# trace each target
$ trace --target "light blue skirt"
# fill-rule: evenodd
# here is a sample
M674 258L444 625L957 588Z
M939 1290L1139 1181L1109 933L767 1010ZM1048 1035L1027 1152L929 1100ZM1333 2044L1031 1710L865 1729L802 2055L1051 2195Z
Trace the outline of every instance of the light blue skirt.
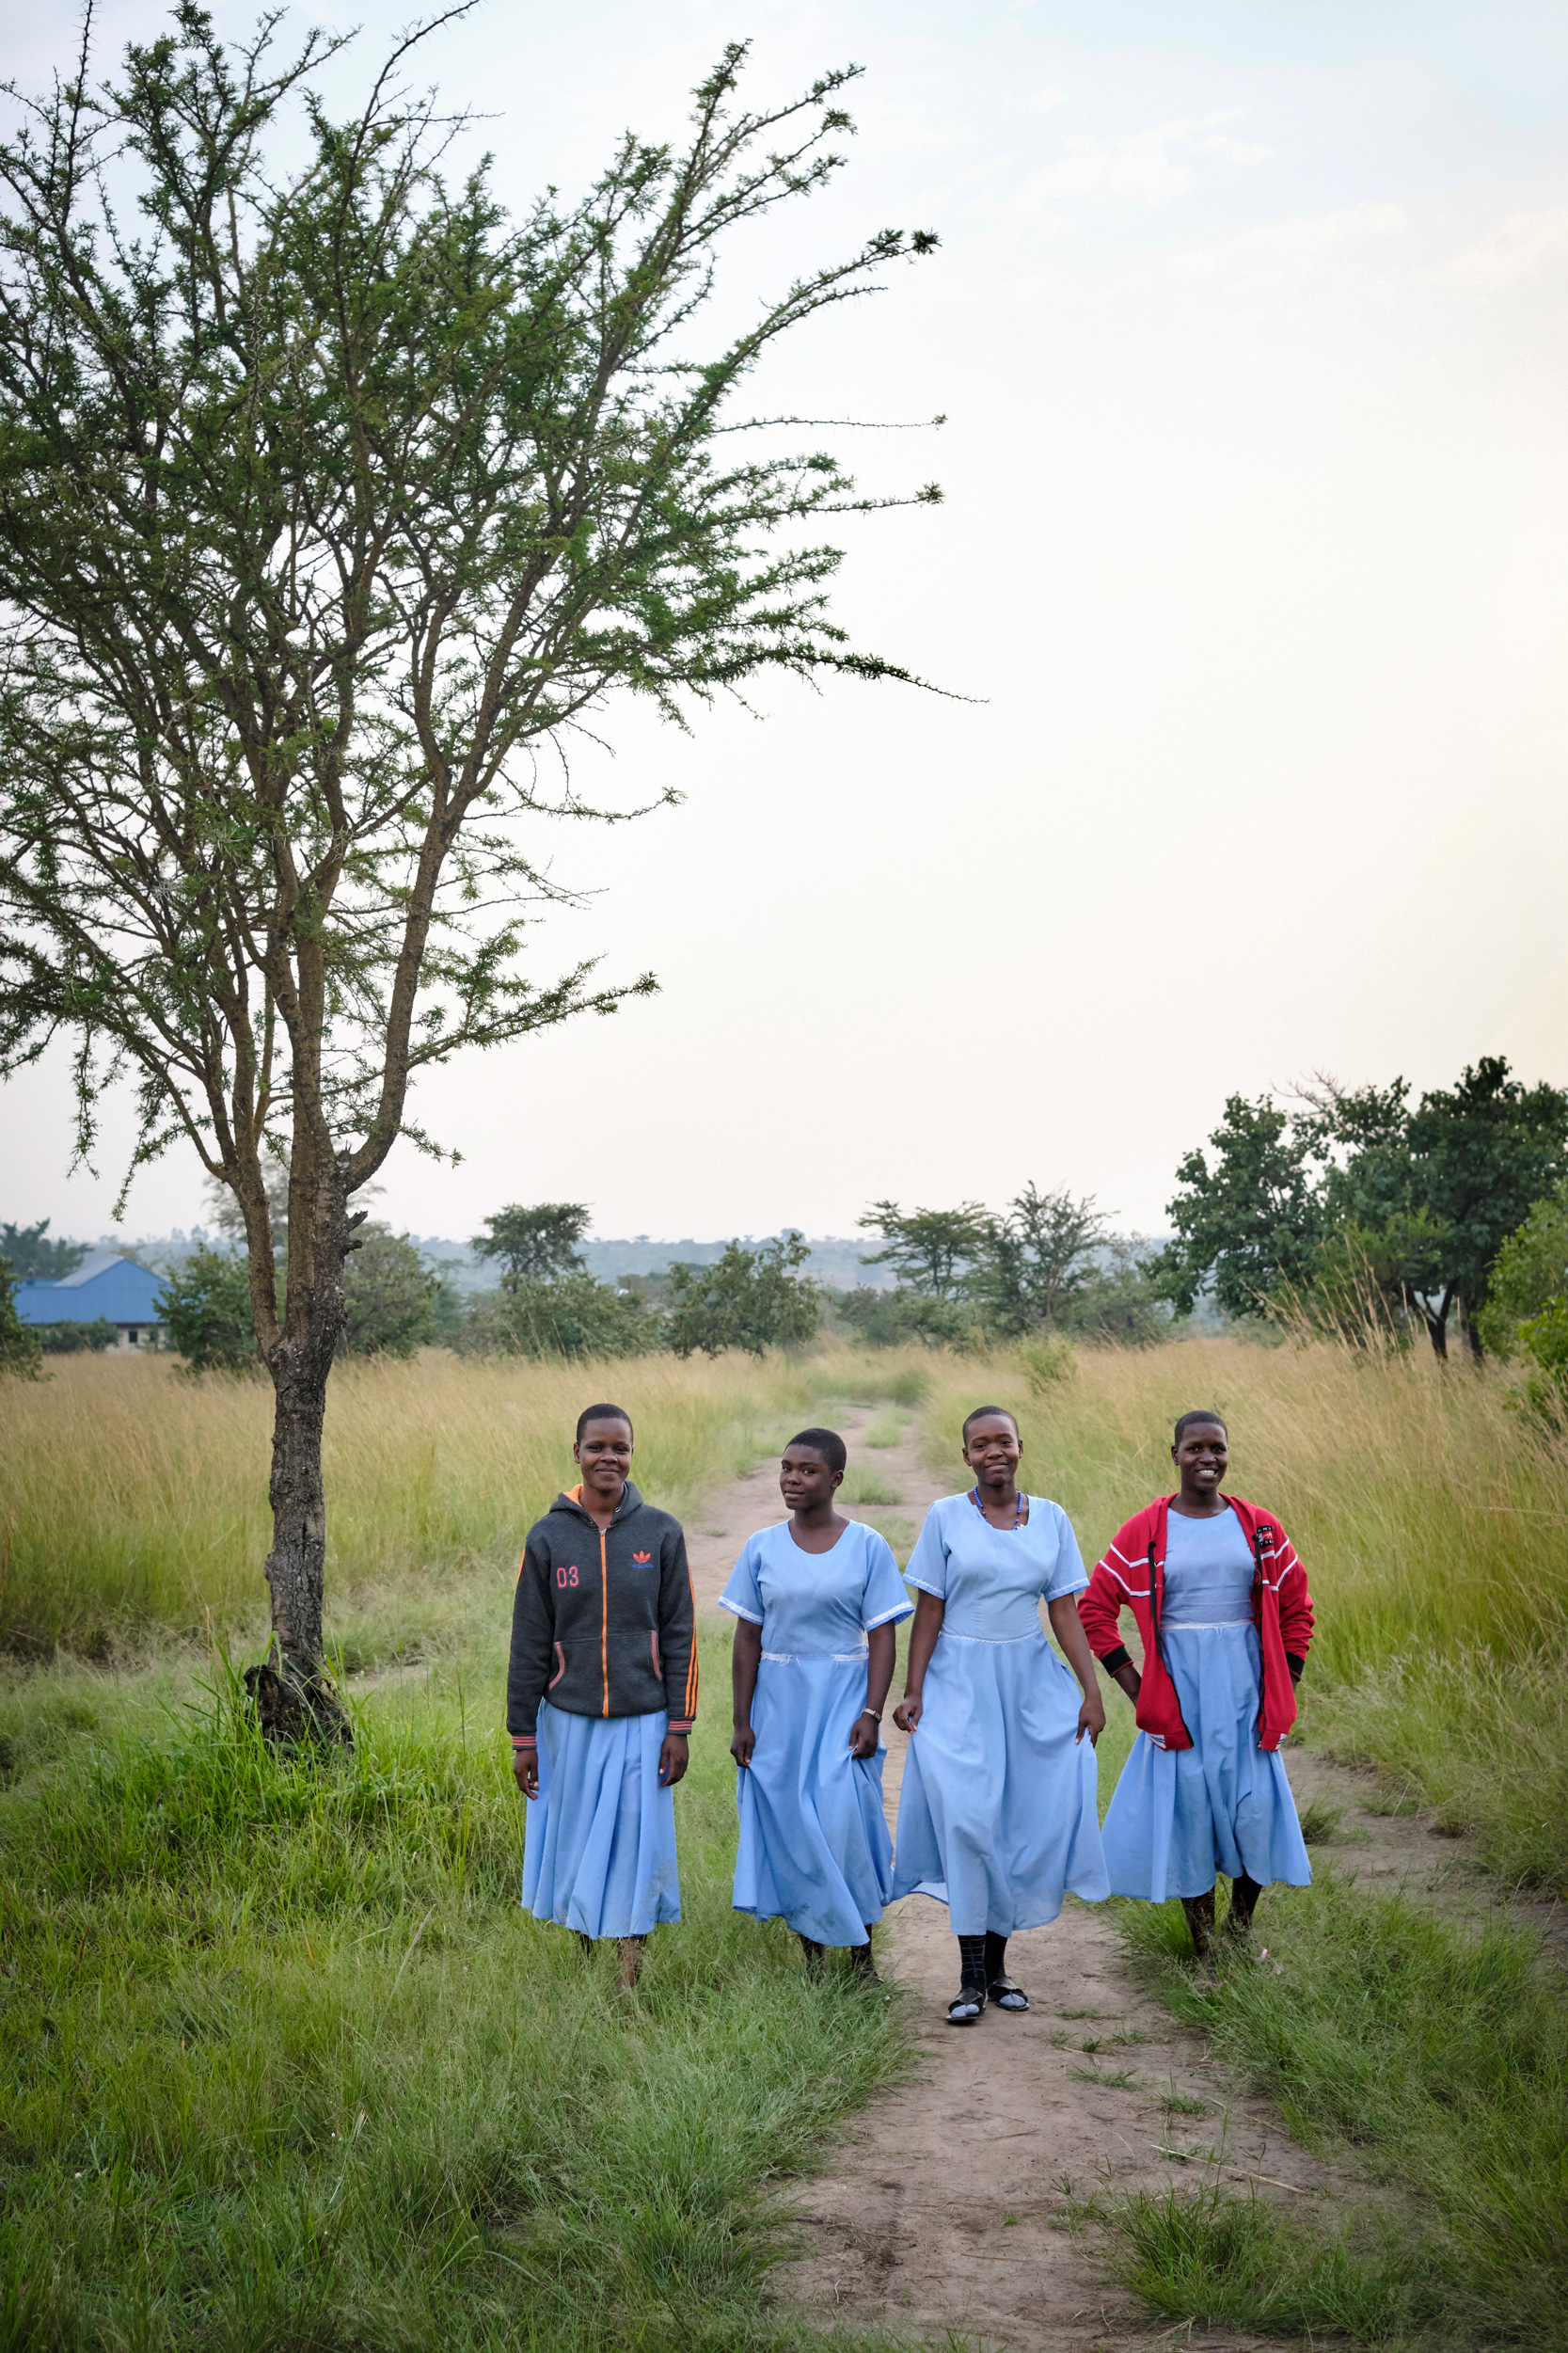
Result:
M816 1657L760 1661L752 1716L756 1743L751 1767L737 1773L739 1833L733 1906L763 1919L782 1916L793 1931L832 1948L862 1944L892 1895L893 1848L882 1805L883 1748L864 1761L848 1755L849 1734L865 1699L866 1665L863 1654L856 1660Z
M1184 1750L1164 1750L1145 1733L1136 1737L1102 1826L1112 1892L1153 1901L1202 1895L1214 1885L1217 1869L1233 1878L1243 1872L1260 1884L1310 1884L1310 1868L1283 1758L1258 1746L1261 1659L1257 1629L1249 1623L1197 1630L1164 1630L1162 1645L1194 1745Z
M593 1938L639 1935L680 1917L673 1789L658 1786L659 1753L669 1725L666 1710L618 1718L589 1717L558 1710L545 1701L538 1711L539 1796L527 1806L522 1903L538 1919L558 1922Z
M906 1757L895 1842L894 1894L921 1893L947 1902L955 1934L1010 1933L1049 1923L1059 1915L1066 1891L1097 1902L1110 1893L1098 1824L1096 1755L1087 1737L1074 1744L1082 1695L1074 1678L1039 1630L1009 1642L971 1641L942 1631L924 1686L924 1712Z

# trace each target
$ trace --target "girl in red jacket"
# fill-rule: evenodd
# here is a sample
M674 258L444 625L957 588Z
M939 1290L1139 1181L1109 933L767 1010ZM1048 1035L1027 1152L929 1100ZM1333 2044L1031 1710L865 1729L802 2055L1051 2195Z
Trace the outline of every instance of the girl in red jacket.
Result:
M1260 1887L1272 1882L1308 1885L1310 1869L1278 1743L1296 1717L1294 1691L1309 1646L1314 1616L1304 1570L1281 1524L1264 1510L1220 1491L1228 1462L1227 1426L1215 1412L1181 1415L1171 1452L1181 1482L1178 1495L1155 1502L1123 1527L1097 1567L1080 1605L1082 1622L1099 1660L1135 1704L1139 1733L1117 1788L1101 1834L1113 1893L1156 1901L1180 1897L1199 1960L1212 1960L1217 1866L1233 1882L1227 1932L1240 1941L1248 1935ZM1144 1653L1142 1675L1118 1637L1121 1609L1132 1612Z

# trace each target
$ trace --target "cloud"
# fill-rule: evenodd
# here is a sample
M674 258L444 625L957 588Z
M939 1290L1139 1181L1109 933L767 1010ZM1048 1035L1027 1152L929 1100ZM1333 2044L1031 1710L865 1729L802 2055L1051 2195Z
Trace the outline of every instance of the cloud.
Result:
M1461 286L1483 293L1506 289L1558 264L1568 255L1568 206L1515 214L1492 231L1465 247L1449 264L1449 277Z
M1064 153L1024 183L1028 199L1042 202L1096 199L1158 207L1183 194L1195 182L1198 158L1211 158L1248 167L1266 161L1273 151L1264 146L1240 141L1222 134L1216 126L1235 119L1228 109L1204 118L1175 120L1108 141L1087 135L1069 139Z
M1300 276L1356 246L1402 234L1406 226L1406 213L1397 205L1360 204L1316 215L1303 215L1253 228L1222 242L1178 255L1174 265L1183 275L1196 278L1241 280L1259 285L1276 283Z
M1043 87L1028 102L1032 111L1042 112L1053 111L1068 102L1068 92L1057 87Z

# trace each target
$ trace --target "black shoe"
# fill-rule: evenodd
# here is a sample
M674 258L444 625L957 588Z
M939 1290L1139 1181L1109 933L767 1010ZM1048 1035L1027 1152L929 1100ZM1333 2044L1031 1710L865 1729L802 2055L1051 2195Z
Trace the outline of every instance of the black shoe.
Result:
M983 1983L963 1983L956 2000L948 2005L947 2023L957 2026L968 2026L977 2023L987 2005L987 1989Z
M1011 1979L1002 1976L991 1980L988 1987L989 2001L994 2006L1015 2013L1026 2011L1029 2007L1027 1995Z

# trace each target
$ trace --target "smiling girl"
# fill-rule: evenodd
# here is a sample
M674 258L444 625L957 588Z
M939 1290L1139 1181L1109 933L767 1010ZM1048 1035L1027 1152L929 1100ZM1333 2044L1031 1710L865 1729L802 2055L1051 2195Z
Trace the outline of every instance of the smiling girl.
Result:
M1011 1412L987 1406L965 1419L961 1441L972 1487L932 1504L905 1574L919 1595L911 1638L905 1694L894 1721L913 1736L906 1757L897 1822L895 1893L922 1893L946 1902L960 1949L960 1988L947 2013L950 2024L972 2026L990 2004L1014 2013L1028 2009L1027 1996L1005 1971L1008 1935L1056 1919L1067 1891L1098 1901L1109 1893L1098 1823L1094 1746L1106 1718L1075 1598L1086 1582L1073 1529L1061 1506L1017 1486L1022 1444ZM1037 1607L1042 1598L1068 1666L1045 1640Z
M1280 1522L1265 1510L1221 1491L1228 1468L1227 1427L1217 1413L1208 1409L1181 1415L1171 1450L1180 1487L1125 1523L1097 1567L1082 1604L1082 1619L1093 1649L1135 1706L1139 1731L1108 1811L1102 1835L1113 1893L1159 1902L1180 1897L1198 1959L1212 1964L1217 1868L1232 1879L1227 1932L1244 1943L1263 1884L1309 1884L1310 1869L1278 1743L1296 1716L1295 1687L1305 1665L1315 1619L1304 1570ZM1118 1619L1123 1608L1132 1610L1144 1651L1141 1674L1119 1639Z
M892 1894L892 1847L882 1806L880 1716L894 1669L896 1623L911 1613L891 1548L879 1533L836 1512L833 1502L847 1462L844 1440L833 1431L812 1427L792 1439L782 1458L780 1490L791 1518L749 1538L720 1601L737 1620L734 1648L734 1739L740 1827L733 1901L760 1919L782 1916L800 1937L810 1968L820 1968L824 1947L849 1947L859 1974L872 1980L871 1930Z
M656 1925L681 1916L672 1789L685 1775L698 1692L694 1607L682 1529L670 1515L647 1504L628 1477L634 1444L631 1419L613 1404L589 1407L578 1419L574 1453L582 1476L529 1532L515 1590L507 1697L515 1777L528 1803L522 1900L537 1918L569 1926L586 1940L619 1939L623 1988L636 1983L646 1936Z

